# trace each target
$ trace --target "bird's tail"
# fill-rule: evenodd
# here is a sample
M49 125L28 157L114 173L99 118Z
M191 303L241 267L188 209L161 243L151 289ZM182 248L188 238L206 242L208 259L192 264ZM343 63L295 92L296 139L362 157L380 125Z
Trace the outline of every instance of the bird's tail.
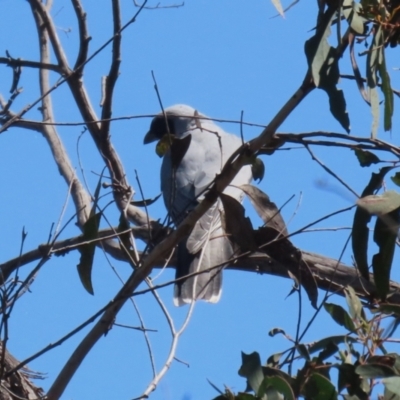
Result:
M220 299L222 288L222 270L225 265L221 265L231 258L233 254L233 249L228 239L224 236L211 238L198 254L190 254L186 245L186 241L181 242L178 246L176 280L195 273L198 273L180 281L175 284L174 293L174 304L178 306L191 303L200 299L208 302L215 303ZM199 273L207 270L207 272Z

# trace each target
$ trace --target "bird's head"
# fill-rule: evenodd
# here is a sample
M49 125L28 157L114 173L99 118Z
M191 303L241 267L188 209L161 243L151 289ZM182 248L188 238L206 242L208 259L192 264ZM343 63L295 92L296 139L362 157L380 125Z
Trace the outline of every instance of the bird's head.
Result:
M197 126L198 117L202 115L197 112L194 108L186 105L175 105L165 109L163 114L162 112L155 116L151 122L150 129L144 137L144 144L162 140L164 136L168 134L179 139L183 138L189 134L191 130L195 129Z

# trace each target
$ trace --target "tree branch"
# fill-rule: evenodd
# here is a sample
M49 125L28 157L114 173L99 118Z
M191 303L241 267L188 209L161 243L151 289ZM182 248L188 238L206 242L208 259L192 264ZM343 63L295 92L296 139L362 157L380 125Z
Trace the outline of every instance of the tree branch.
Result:
M89 215L91 200L88 194L81 184L70 161L66 151L58 135L54 126L48 125L43 125L41 131L47 142L51 150L60 173L68 185L71 189L71 194L74 202L79 223L82 227ZM32 10L35 20L39 37L40 57L42 63L49 63L50 55L47 30L43 27L43 21L40 14L34 7ZM42 102L41 110L44 121L54 121L54 117L51 98L50 96L44 96ZM39 69L39 76L40 91L42 95L49 90L49 70L45 69Z
M352 286L360 297L367 299L376 291L372 273L369 282L359 276L356 269L329 257L306 251L302 251L303 259L310 267L320 289L326 290L343 295L342 290L347 286ZM287 273L287 268L280 262L264 253L255 253L245 257L239 257L225 269L230 270L241 270L247 272L264 273L285 278L290 278ZM67 239L58 241L51 245L50 254L55 256L64 255L69 252L89 243L107 241L117 236L115 228L100 230L97 241L87 242L82 235ZM38 248L25 253L0 265L2 283L4 283L15 270L40 259L47 255L50 247L48 244L41 244ZM155 261L155 268L176 268L176 254L166 262L166 257L161 257ZM114 250L111 254L107 249L107 253L117 260L128 261L127 253L121 249L118 243L114 241ZM390 285L392 296L390 301L396 304L400 304L400 284L392 281ZM134 236L145 241L149 240L149 234L146 227L133 227Z
M84 11L80 0L71 0L76 16L78 22L79 32L79 50L77 58L74 67L74 71L81 77L83 74L83 68L86 63L87 57L88 57L89 45L91 38L89 35L86 20L86 14Z
M103 135L108 137L110 128L110 124L109 120L112 115L112 104L114 88L119 74L119 68L121 60L121 41L122 37L120 32L121 30L121 20L119 0L112 0L113 20L113 29L114 37L112 51L112 60L108 76L106 77L104 98L103 100L102 119L105 120L101 125L102 136Z
M54 64L41 62L18 59L7 57L0 57L0 64L4 64L11 67L25 67L50 70L59 73L61 73L59 66Z
M48 11L39 0L28 0L33 10L38 13L44 22L44 26L48 33L60 67L67 77L66 81L68 84L83 119L86 123L88 129L113 179L114 187L113 193L119 210L126 210L130 220L134 221L137 225L143 225L147 223L147 216L142 210L129 204L130 199L132 196L132 190L127 181L125 172L121 162L115 150L110 141L108 136L103 136L100 125L97 122L98 119L90 101L80 76L70 69L58 38L56 29ZM140 12L140 9L133 18L119 30L121 31L126 28L129 24L133 23ZM92 55L86 62L94 56Z

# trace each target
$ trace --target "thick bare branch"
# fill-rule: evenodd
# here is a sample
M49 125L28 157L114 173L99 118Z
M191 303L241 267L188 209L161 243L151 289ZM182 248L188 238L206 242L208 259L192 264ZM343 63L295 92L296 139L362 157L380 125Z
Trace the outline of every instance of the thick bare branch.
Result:
M83 73L83 68L86 62L88 54L89 48L89 43L91 39L89 35L88 30L86 19L86 14L84 11L80 0L71 0L76 16L78 22L79 30L79 50L77 58L75 63L74 70L80 77Z
M39 14L44 23L43 25L48 33L60 67L67 79L66 80L79 110L96 145L104 161L107 166L114 183L114 195L117 205L120 210L126 210L130 219L139 225L147 224L147 217L143 211L129 204L129 200L132 196L132 190L127 181L125 171L119 158L107 135L103 135L100 126L97 122L98 119L90 101L82 80L79 75L70 70L69 66L57 34L57 31L51 18L47 10L39 0L28 0L33 10ZM139 12L131 20L119 30L125 29L129 24L134 22L134 21Z
M370 283L358 276L357 270L334 259L306 251L302 251L303 259L310 267L320 289L341 293L346 286L352 286L359 296L366 299L375 291L373 276L370 276ZM249 256L237 258L227 269L238 270L249 272L264 273L289 279L286 266L264 253L256 253ZM41 244L38 248L25 253L0 265L3 284L15 270L40 259L49 252L49 244ZM62 255L88 243L81 235L73 238L58 241L51 245L51 255ZM97 241L111 243L111 239L117 235L115 228L100 230ZM111 252L106 248L107 252L117 260L128 261L127 255L114 240L114 248ZM390 301L400 305L400 284L392 281L389 289L393 295ZM165 268L163 267L175 268L177 258L173 256L166 265L166 257L161 257L155 261L155 267ZM133 227L135 237L145 241L149 241L149 233L147 227Z
M58 63L63 75L68 75L72 72L68 66L67 58L63 50L62 46L55 29L49 29L52 22L49 13L50 9L44 4L39 0L28 0L31 6L33 12L40 16L41 22L40 30L46 30L49 36L52 46L54 52L56 56Z
M90 197L80 182L70 161L66 151L54 126L48 125L43 125L41 132L47 141L52 152L55 161L60 172L67 184L71 189L71 193L76 209L78 220L82 227L85 222L89 214L91 201ZM42 63L49 63L50 59L50 51L47 31L44 27L41 15L35 8L32 9L35 20L39 37L40 57ZM42 101L41 111L43 116L43 121L54 121L54 117L51 96L45 96ZM41 94L46 93L49 89L49 70L45 69L39 69L39 81Z
M102 118L104 121L101 125L102 134L105 136L109 135L110 124L109 120L112 115L113 94L115 85L119 74L119 68L121 60L121 20L119 0L112 0L113 20L113 31L114 37L112 49L112 60L108 76L106 77L105 86L105 92L103 101Z

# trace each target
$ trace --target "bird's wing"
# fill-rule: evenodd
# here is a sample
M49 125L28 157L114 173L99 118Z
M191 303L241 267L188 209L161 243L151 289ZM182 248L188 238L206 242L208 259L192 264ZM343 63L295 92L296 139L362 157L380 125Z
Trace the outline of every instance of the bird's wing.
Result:
M213 140L213 145L218 147L219 157L204 163L204 166L201 172L202 175L198 174L197 180L195 184L195 193L201 193L201 190L212 182L232 153L238 149L242 143L240 138L234 135L226 133L218 127L218 140ZM189 252L194 254L202 248L209 237L225 236L221 226L221 213L223 213L222 203L219 199L200 219L196 224L188 240L187 245ZM251 182L252 177L251 166L244 166L235 177L231 183L223 192L231 196L242 203L244 196L244 192L238 188L242 185Z
M171 153L167 152L164 157L161 174L162 188L166 207L177 226L184 218L204 197L206 189L220 172L224 164L231 155L241 144L241 140L237 136L228 134L211 122L206 121L190 131L192 138L188 149L176 170L172 172L171 161ZM221 222L222 204L219 199L197 222L188 238L179 244L178 251L177 279L201 271L210 270L178 282L175 288L174 302L178 305L189 303L200 298L210 302L217 302L221 296L222 277L221 270L233 254L233 248L223 229ZM242 202L244 194L238 187L243 184L250 182L252 177L250 166L245 166L237 175L230 186L223 192ZM210 269L217 265L221 267L214 269Z

